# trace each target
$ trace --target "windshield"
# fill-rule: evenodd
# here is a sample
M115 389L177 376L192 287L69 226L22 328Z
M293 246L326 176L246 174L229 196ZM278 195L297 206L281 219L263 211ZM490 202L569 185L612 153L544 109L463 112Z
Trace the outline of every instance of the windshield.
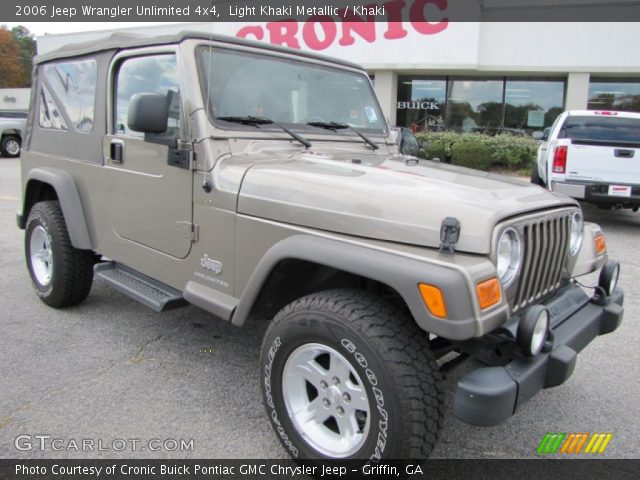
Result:
M335 122L347 124L369 133L384 133L385 125L367 75L277 57L220 49L200 48L199 59L204 95L209 104L209 110L212 117L254 117L267 118L283 125L319 130L306 124L310 122Z
M573 140L606 141L612 141L634 143L640 142L640 119L634 118L610 116L568 116L560 131L559 138L569 138Z

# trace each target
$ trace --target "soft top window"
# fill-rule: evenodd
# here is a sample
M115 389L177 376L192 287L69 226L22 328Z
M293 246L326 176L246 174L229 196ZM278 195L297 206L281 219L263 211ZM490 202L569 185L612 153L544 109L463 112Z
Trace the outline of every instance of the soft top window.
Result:
M97 72L97 65L95 60L80 60L68 62L53 63L45 65L43 82L48 88L48 93L43 89L40 118L40 126L47 128L60 128L55 125L48 125L46 112L42 112L43 107L55 106L62 120L64 114L70 120L73 127L77 132L88 133L93 130L95 111Z

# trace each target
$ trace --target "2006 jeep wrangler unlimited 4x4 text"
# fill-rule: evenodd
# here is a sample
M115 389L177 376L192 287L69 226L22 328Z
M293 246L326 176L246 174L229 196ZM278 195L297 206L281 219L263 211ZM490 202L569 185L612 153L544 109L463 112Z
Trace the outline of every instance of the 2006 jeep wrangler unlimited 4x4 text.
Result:
M453 415L475 425L495 425L511 416L539 390L562 384L573 372L578 353L597 336L616 330L622 318L623 291L616 287L620 265L607 259L605 239L598 225L583 222L580 206L571 198L508 178L402 155L382 114L366 72L350 63L231 38L184 33L150 38L116 34L104 41L67 47L37 58L31 108L22 160L23 201L17 222L25 232L26 262L38 297L56 309L76 304L88 296L94 277L158 311L190 303L240 327L247 321L270 321L263 343L260 364L262 390L269 419L286 450L295 458L347 459L426 458L434 446L444 417L444 394L437 359L454 352L480 359L485 364L460 378L453 398ZM599 283L589 295L571 279L601 269Z

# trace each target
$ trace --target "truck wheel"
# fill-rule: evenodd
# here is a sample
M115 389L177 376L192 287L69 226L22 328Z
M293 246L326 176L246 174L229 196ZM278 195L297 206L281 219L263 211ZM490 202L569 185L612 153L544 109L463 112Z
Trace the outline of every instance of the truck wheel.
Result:
M93 277L93 266L96 261L92 251L74 249L71 243L59 202L55 201L44 201L35 204L31 210L27 222L25 236L25 249L27 265L36 293L49 306L59 308L73 305L82 302L87 296L91 288Z
M21 140L18 136L12 135L8 135L3 137L0 143L0 151L4 157L15 157L19 156L21 148Z
M537 166L535 166L532 170L530 182L533 184L543 187L547 187L544 181L540 178Z
M433 449L443 422L444 406L440 372L428 344L428 335L419 329L408 312L367 292L348 290L331 290L309 295L293 302L279 312L266 332L262 347L260 369L263 399L273 427L282 444L292 457L300 459L425 459Z

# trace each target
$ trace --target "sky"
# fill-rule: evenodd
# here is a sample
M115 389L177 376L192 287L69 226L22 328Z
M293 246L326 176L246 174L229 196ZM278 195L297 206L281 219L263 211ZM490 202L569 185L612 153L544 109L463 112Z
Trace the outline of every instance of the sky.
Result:
M16 26L21 25L25 27L31 32L37 36L48 34L73 33L77 32L107 30L140 26L164 25L168 22L18 22L0 22L0 24L5 25L10 29Z

